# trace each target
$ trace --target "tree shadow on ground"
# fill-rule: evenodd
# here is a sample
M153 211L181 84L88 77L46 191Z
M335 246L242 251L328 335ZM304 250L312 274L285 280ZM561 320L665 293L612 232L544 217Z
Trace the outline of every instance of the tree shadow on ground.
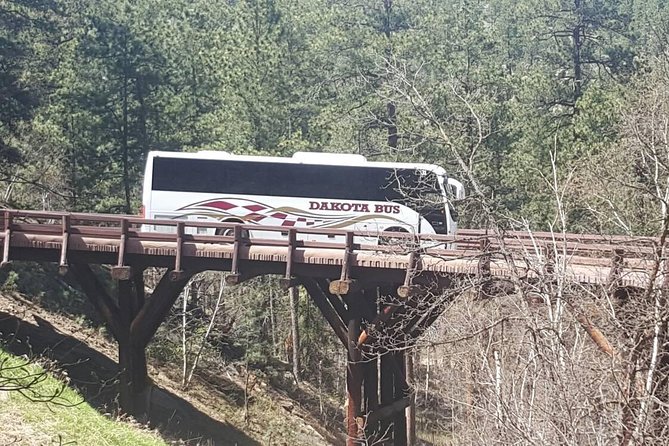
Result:
M44 319L34 316L35 324L0 310L0 338L4 344L4 349L15 355L42 355L56 362L59 367L66 371L71 380L71 384L78 388L88 403L104 413L108 413L118 407L116 385L118 374L118 364L112 359L77 339L59 332L57 328ZM186 444L231 445L256 445L260 444L235 427L212 418L196 408L189 402L167 390L154 385L151 394L149 424L171 439L176 437Z

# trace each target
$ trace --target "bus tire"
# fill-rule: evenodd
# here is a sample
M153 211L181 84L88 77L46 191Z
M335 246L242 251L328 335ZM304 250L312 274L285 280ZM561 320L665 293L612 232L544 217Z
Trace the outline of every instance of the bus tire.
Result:
M216 235L229 236L234 236L234 228L218 228L215 233ZM240 220L226 220L221 222L224 223L244 224L244 222ZM249 239L249 232L247 229L243 229L241 234L243 239Z
M378 244L384 246L396 245L404 243L408 245L412 243L409 239L402 237L383 236L379 236L378 240ZM410 233L405 228L399 227L391 227L384 230L384 232L391 232L407 234Z

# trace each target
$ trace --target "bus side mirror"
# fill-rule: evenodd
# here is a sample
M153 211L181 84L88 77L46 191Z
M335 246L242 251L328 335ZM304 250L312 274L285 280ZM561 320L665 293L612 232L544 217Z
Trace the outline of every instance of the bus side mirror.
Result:
M447 177L447 182L448 186L452 187L455 193L455 197L454 195L455 200L461 200L465 198L465 194L464 187L461 182L449 177L448 179Z

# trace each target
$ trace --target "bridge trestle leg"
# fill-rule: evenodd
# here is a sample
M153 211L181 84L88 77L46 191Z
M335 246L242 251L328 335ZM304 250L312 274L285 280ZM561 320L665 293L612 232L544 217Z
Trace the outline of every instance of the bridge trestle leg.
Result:
M347 446L353 446L362 444L362 429L364 428L363 421L361 417L362 409L362 394L364 375L364 365L360 351L357 347L357 337L360 331L360 318L355 318L348 321L348 354L346 382L347 384L347 413L346 417L347 429Z
M117 280L116 299L112 298L106 288L87 264L74 263L69 266L69 271L74 276L86 295L103 319L118 344L119 354L119 405L122 412L143 420L148 416L150 408L150 393L151 383L147 369L146 347L165 318L184 287L195 272L181 272L177 277L170 270L165 273L147 300L144 295L143 268L131 268L132 273L127 280Z
M360 343L361 324L366 325L368 330L377 317L377 309L381 302L378 291L374 288L363 288L359 290L352 290L343 297L331 293L332 287L324 280L299 278L316 305L339 337L347 352L346 382L347 386L347 405L346 414L347 446L367 444L379 444L399 446L407 446L408 432L414 431L414 417L405 415L411 403L410 389L407 383L403 350L381 345L364 345Z

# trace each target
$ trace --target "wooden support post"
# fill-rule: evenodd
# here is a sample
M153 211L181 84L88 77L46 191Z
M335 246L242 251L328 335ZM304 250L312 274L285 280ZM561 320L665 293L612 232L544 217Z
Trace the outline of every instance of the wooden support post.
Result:
M129 266L125 266L125 256L128 234L128 223L127 219L123 218L120 223L120 230L119 247L117 265L111 268L111 274L113 279L123 281L127 281L131 279L131 269Z
M348 354L346 382L347 386L347 446L362 445L361 433L362 423L359 419L361 415L363 375L363 369L364 363L360 360L362 359L360 351L357 347L356 341L360 330L360 318L354 318L349 321L347 333L348 337Z
M374 440L379 436L379 425L378 420L370 419L370 414L378 410L379 406L378 379L378 357L365 358L363 383L364 389L364 411L366 415L365 423L365 433L369 443L373 444Z
M401 308L400 302L397 304L389 304L384 306L381 311L374 319L371 324L371 327L376 327L382 324L385 324L398 309ZM369 342L372 338L371 330L363 330L358 340L358 346L360 347L365 344Z
M625 253L623 249L615 249L611 261L611 268L608 276L606 282L605 286L606 290L609 295L613 295L618 288L620 278L622 274L624 265L624 253Z
M62 233L61 250L59 264L59 274L63 277L68 271L68 265L67 254L69 242L70 226L70 216L66 214L62 216Z
M395 401L390 404L381 407L375 411L370 413L366 419L367 423L374 424L372 423L377 423L381 420L386 419L392 419L398 415L402 416L403 412L410 406L410 401L407 397L399 400Z
M286 269L285 276L279 280L280 287L285 291L287 291L291 288L297 283L296 279L292 275L293 266L294 260L294 252L297 244L296 235L297 233L295 228L290 228L288 232L288 250L286 260Z
M492 297L490 295L490 289L492 284L491 267L490 241L487 238L480 241L479 248L482 253L479 259L478 266L478 276L480 283L478 294L479 299Z
M161 279L134 319L131 326L131 331L139 343L145 346L149 343L160 325L167 316L174 303L184 288L196 271L185 270L181 273L178 280L173 280L173 271L166 272Z
M390 406L394 401L394 395L393 368L391 364L392 360L392 353L384 353L380 359L380 406ZM392 424L388 418L381 418L380 432L381 436L380 440L391 440L393 435Z
M327 280L323 279L315 279L317 283L323 294L336 312L344 325L350 318L348 309L344 305L340 297L329 292L329 286Z
M577 308L570 304L568 306L575 318L590 337L591 339L600 350L613 358L615 355L615 350L601 330L591 322L587 316Z
M99 281L89 265L80 263L73 263L69 265L69 270L81 287L88 299L105 321L114 338L119 339L122 335L122 327L120 324L120 319L119 307L109 294L103 284Z
M119 351L119 364L121 371L119 378L119 396L121 407L123 411L136 417L142 418L147 414L148 404L147 393L150 382L148 376L145 346L137 342L130 329L132 323L137 313L136 293L132 286L132 282L128 280L118 280L117 285L121 331L121 336L117 339Z
M331 281L329 287L330 294L343 295L355 292L360 290L360 289L356 281L350 278L350 272L352 260L352 255L354 247L354 234L351 230L346 233L346 242L344 254L342 261L342 265L340 279Z
M0 263L0 268L4 268L10 264L9 254L10 250L11 238L12 214L8 211L4 211L3 226L4 237L3 242L3 251L2 260Z
M241 246L243 242L243 231L241 226L237 224L234 226L233 231L234 240L230 274L226 275L225 280L226 284L230 286L238 285L241 281L241 275L239 269L240 258L240 254Z
M132 270L132 275L131 279L133 286L135 299L133 299L132 303L134 307L133 310L133 314L136 316L145 304L146 302L145 288L144 273L146 267L133 266Z
M393 375L394 398L394 402L406 401L407 406L409 402L406 385L406 381L404 377L405 370L404 351L400 350L392 353L396 364L395 371ZM405 410L398 410L393 417L393 435L394 441L393 446L407 446L407 423Z
M144 298L143 268L136 268L134 276L129 280L118 280L117 285L118 296L115 302L87 264L72 263L69 270L77 279L88 298L105 320L112 334L118 343L120 373L119 399L122 411L142 419L148 411L148 393L150 382L148 375L145 348L166 316L179 294L194 272L186 271L179 275L178 280L174 281L172 271L168 271L161 279L148 300Z
M169 277L173 281L180 281L183 274L182 265L183 244L184 232L185 226L183 221L178 221L176 228L176 246L175 265L174 270L170 271Z
M344 280L338 279L340 280L334 280L330 282L329 289L330 293L342 296L356 292L360 290L360 287L358 283L355 279L348 279Z
M546 244L544 247L545 256L545 260L544 273L549 281L554 281L555 267L556 258L555 257L555 252L552 244Z
M416 339L422 335L436 320L444 311L448 300L441 297L439 301L432 304L430 309L424 314L423 314L414 321L413 320L405 327L405 331L409 336L410 339Z
M447 293L452 284L450 279L443 277L437 289L439 291L429 295L430 299L421 301L419 311L414 311L415 315L408 322L404 323L403 332L408 335L406 339L415 339L421 335L444 311L448 302L453 294L445 295L442 293Z
M400 286L397 291L398 296L403 299L407 299L414 295L419 294L419 290L413 285L413 279L416 275L418 271L418 267L420 260L420 255L416 251L412 251L409 255L409 260L407 268L403 285Z

